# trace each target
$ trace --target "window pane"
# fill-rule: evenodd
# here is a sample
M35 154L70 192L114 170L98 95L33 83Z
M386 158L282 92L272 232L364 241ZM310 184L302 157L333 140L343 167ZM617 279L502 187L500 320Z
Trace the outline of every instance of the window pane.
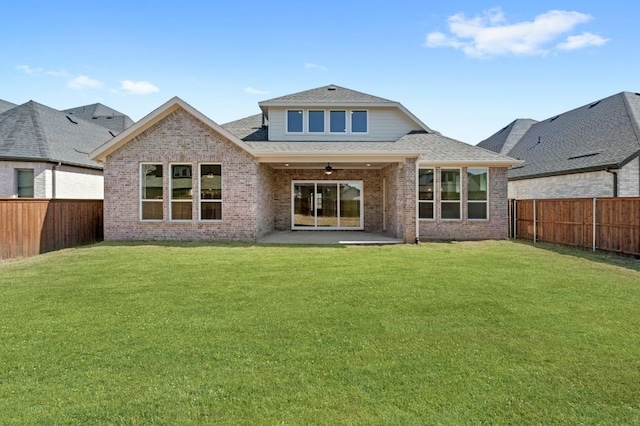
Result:
M186 202L172 202L171 205L172 210L171 212L172 220L192 220L192 203Z
M487 200L487 187L488 169L473 169L469 168L468 171L468 200Z
M420 202L419 205L419 218L422 219L433 219L434 217L434 204L431 202Z
M324 111L309 111L309 132L324 132Z
M17 170L17 190L17 194L19 198L34 198L34 170Z
M142 201L142 220L163 220L163 203L155 201Z
M222 197L222 186L221 165L201 165L200 190L202 199L215 199L220 200Z
M434 169L419 169L419 200L434 200Z
M460 200L460 170L456 169L441 169L441 200Z
M460 203L441 203L441 219L460 219Z
M330 132L338 133L342 132L342 133L346 132L346 111L330 111Z
M352 111L351 116L351 132L367 132L367 111Z
M163 167L161 164L144 164L141 166L142 180L142 191L141 195L142 199L152 199L161 200L163 197L163 175L162 171Z
M468 219L487 219L487 202L468 202Z
M361 183L351 182L349 183L344 183L340 184L340 227L361 227L360 218Z
M288 110L287 113L287 132L303 132L303 117L302 110Z
M191 165L172 165L172 172L171 184L172 194L172 199L191 200L193 194L191 172Z
M222 204L219 202L201 202L201 220L222 220Z

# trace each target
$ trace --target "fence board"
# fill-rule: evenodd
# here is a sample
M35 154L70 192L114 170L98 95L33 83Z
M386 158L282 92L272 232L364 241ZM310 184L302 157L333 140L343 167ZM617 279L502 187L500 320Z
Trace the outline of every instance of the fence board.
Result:
M592 248L594 232L593 226L594 212L592 198L576 199L513 200L516 215L515 221L516 227L515 231L517 238L527 239L587 248ZM597 198L596 203L596 228L595 233L596 247L601 250L616 252L640 256L640 197L622 197L618 198Z
M0 259L5 259L31 256L59 249L94 243L103 239L103 200L23 199L0 199Z

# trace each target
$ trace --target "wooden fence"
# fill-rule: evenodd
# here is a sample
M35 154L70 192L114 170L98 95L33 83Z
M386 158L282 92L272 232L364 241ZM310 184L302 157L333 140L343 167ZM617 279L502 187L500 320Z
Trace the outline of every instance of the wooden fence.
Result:
M31 256L59 249L94 243L103 239L103 200L39 199L0 199L0 260L21 257Z
M533 200L511 200L510 209L511 218L510 231L512 237L560 244L621 253L640 256L640 197L622 197L618 198L549 199Z

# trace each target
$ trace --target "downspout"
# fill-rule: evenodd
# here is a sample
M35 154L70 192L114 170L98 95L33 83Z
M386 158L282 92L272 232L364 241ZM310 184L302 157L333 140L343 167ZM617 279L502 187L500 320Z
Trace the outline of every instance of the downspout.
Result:
M613 175L613 197L618 197L618 171L613 171L609 168L608 167L605 171Z
M59 163L53 165L52 170L52 198L55 199L56 197L56 172L57 168L61 165L61 162L57 162Z

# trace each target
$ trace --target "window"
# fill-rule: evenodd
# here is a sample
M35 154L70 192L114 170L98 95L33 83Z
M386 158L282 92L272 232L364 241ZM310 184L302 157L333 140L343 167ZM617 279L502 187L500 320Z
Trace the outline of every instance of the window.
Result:
M461 177L460 169L441 169L441 218L454 220L461 218L460 205L460 175Z
M303 132L303 114L302 110L287 110L287 132L292 133L299 133Z
M325 114L324 110L309 110L308 113L308 123L309 129L308 129L310 133L322 133L325 131L324 124Z
M367 111L351 111L351 133L367 133Z
M419 169L419 219L434 219L434 169L431 168L427 169Z
M221 165L202 164L200 167L200 220L206 221L213 220L222 220L222 180Z
M163 168L162 164L141 164L141 220L163 220Z
M335 133L346 133L346 111L342 110L330 110L330 132Z
M468 184L467 182L468 199L467 210L468 219L473 220L484 220L488 219L488 211L487 207L488 203L488 193L487 189L488 175L488 169L484 168L469 168L467 171Z
M17 169L17 196L20 198L34 198L34 169Z
M171 220L192 220L192 207L193 191L191 165L177 164L179 165L171 165L172 171L171 176L171 201L170 206L171 216Z

